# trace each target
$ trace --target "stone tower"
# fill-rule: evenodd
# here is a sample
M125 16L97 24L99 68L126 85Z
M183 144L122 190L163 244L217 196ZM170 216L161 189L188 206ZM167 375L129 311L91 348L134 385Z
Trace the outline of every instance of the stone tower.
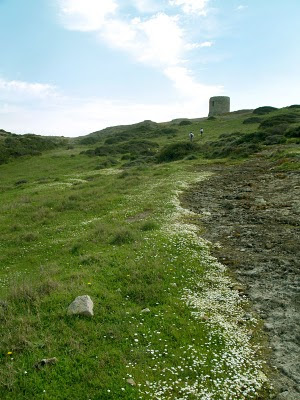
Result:
M211 97L209 103L209 116L213 116L222 114L230 112L230 97L224 96L214 96L216 97Z

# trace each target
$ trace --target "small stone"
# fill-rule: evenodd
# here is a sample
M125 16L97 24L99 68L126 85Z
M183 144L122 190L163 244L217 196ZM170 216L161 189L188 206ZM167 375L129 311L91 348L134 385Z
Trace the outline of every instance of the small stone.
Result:
M142 310L141 313L149 313L150 311L150 309L148 308L146 308Z
M208 321L209 319L210 318L206 315L201 315L200 318L201 321Z
M273 329L273 325L270 323L266 322L264 325L264 326L267 331L271 331Z
M266 201L263 197L257 197L254 202L256 206L264 206L262 207L266 206L267 202Z
M8 303L6 301L0 300L0 308L5 309L9 308L8 307Z
M240 293L244 293L245 291L245 289L242 285L238 284L234 284L232 287L232 289L238 291Z
M127 383L131 385L132 386L136 386L136 385L135 381L131 378L129 378L128 380L127 378Z
M82 295L84 296L79 296L69 305L68 310L68 315L79 315L86 316L90 317L94 315L93 310L93 303L91 299L88 295Z
M52 357L54 358L44 359L43 359L34 365L34 366L36 369L40 369L46 366L47 365L55 365L58 361L56 357Z
M289 391L285 391L285 392L280 393L277 398L279 400L287 400L291 399L290 394L290 392Z
M272 249L273 248L273 244L270 242L266 242L265 244L265 248L268 249Z
M170 286L175 287L177 287L177 284L175 283L171 283Z

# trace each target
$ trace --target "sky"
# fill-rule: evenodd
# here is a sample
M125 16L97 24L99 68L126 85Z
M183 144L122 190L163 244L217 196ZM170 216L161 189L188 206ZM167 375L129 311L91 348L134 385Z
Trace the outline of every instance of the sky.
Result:
M207 116L209 97L217 95L231 96L231 109L236 110L267 105L279 107L300 103L300 23L300 0L25 0L0 0L0 129L18 133L27 133L76 137L111 126L134 123L149 119L158 122L167 121L178 118L197 118Z

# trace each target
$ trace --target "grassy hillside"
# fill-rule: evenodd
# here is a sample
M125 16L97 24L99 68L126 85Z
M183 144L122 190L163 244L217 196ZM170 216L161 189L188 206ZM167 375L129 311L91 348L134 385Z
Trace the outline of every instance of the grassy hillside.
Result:
M234 283L224 267L211 256L211 245L201 239L201 226L193 213L181 208L178 197L187 185L208 177L203 165L215 162L241 162L246 154L235 151L246 143L258 144L257 150L274 149L272 156L278 159L278 168L299 168L299 143L300 109L274 110L262 116L259 122L243 123L256 115L249 111L183 124L179 121L157 125L148 121L129 127L112 128L78 139L72 148L55 148L36 157L15 159L0 166L0 318L2 337L0 348L0 399L7 399L169 399L269 399L268 369L265 365L266 349L260 321L253 312L241 288ZM67 316L66 309L75 297L87 294L93 299L95 315L91 318ZM57 364L38 369L33 366L42 359L57 357ZM272 145L268 137L282 135L285 139ZM191 130L195 135L194 143L189 143L188 135ZM285 125L277 134L270 130L279 125ZM198 136L200 127L205 128L203 137ZM222 151L229 144L234 150Z

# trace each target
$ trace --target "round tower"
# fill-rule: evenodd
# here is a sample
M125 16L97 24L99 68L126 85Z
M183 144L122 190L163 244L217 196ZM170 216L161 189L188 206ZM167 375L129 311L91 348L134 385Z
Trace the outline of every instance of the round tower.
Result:
M213 116L222 114L230 112L230 97L226 96L214 96L216 97L211 97L209 103L209 116Z

